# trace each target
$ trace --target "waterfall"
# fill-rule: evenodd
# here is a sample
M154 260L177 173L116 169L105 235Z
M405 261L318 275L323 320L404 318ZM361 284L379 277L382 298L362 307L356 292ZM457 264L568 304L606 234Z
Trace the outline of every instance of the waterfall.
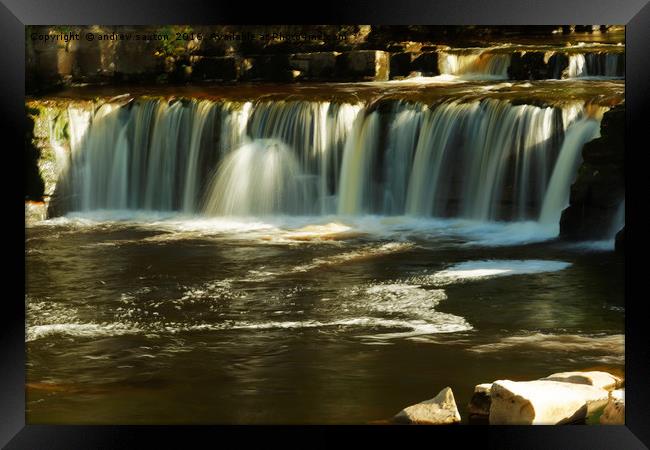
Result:
M355 122L354 128L350 137L345 145L341 171L340 192L338 207L339 214L357 214L368 212L372 188L371 167L373 154L377 145L379 126L378 113L372 113L365 117L361 114Z
M609 230L608 235L610 239L614 239L616 235L625 225L625 199L623 199L619 205L616 212L613 217L611 225Z
M441 211L440 201L437 197L437 191L442 188L441 177L447 154L456 141L457 131L462 125L468 114L477 107L478 103L459 104L455 103L447 103L439 106L432 111L426 111L419 140L416 148L412 174L410 179L406 203L406 213L411 215L428 216Z
M422 117L425 109L423 105L412 104L400 101L394 107L393 113L394 117L389 126L387 143L385 155L385 171L384 175L385 183L383 199L383 210L386 214L393 215L403 214L406 207L407 194L415 149L421 129Z
M597 53L577 53L569 55L569 66L567 69L567 78L597 77L614 78L624 77L625 73L624 62L625 64L625 55L622 53L608 53L601 52Z
M241 146L226 157L216 174L204 210L209 214L231 216L265 215L276 214L309 214L309 198L298 162L292 150L280 141L272 139L259 139Z
M498 79L508 79L508 67L510 66L511 56L509 53L496 53L486 52L482 50L475 50L477 51L458 53L444 52L440 52L438 63L440 73L443 74L459 76L465 78Z
M559 107L516 104L497 98L469 99L458 97L432 104L389 99L365 103L326 101L278 101L238 102L207 100L136 99L125 104L105 103L93 113L69 110L70 128L75 131L70 160L58 183L67 202L64 210L138 209L212 215L329 214L354 215L365 214L458 217L480 220L526 220L557 221L568 198L569 188L576 172L581 146L598 133L599 120L585 118L585 104L574 102Z
M582 148L585 143L599 136L599 122L591 118L584 118L577 121L568 128L550 180L548 189L544 198L539 220L543 223L558 223L563 209L569 204L570 187L581 159Z

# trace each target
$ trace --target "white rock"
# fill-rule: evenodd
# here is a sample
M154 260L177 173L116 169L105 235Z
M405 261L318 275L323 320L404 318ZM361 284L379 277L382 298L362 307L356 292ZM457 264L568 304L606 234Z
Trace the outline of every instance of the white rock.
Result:
M624 389L619 389L614 391L610 392L609 400L600 418L600 423L607 425L625 425L625 410Z
M399 423L440 425L457 423L461 420L451 388L446 387L432 399L407 407L398 413L392 420Z
M587 385L546 380L539 380L523 382L518 382L507 380L498 380L493 383L491 389L490 424L524 425L535 424L546 424L551 425L568 423L584 419L591 412L605 405L608 399L608 392L602 389Z
M622 379L607 372L599 371L588 371L584 372L576 371L574 372L566 372L556 373L542 379L544 380L548 380L572 383L589 385L603 389L610 390L616 389L622 385Z
M490 406L491 402L490 398L490 394L492 383L483 383L475 386L473 395L468 405L468 413L472 415L480 415L485 416L489 415L490 411Z

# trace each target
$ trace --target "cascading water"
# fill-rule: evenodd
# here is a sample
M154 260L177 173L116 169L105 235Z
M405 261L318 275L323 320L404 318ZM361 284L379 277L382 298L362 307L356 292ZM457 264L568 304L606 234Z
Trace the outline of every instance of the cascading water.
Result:
M558 223L562 210L569 204L569 188L580 161L580 152L585 143L599 136L599 121L589 118L583 118L572 124L568 129L557 160L549 183L549 187L545 195L540 215L540 222L551 224Z
M66 202L66 210L139 209L213 215L324 214L358 215L362 214L407 215L425 217L462 217L480 220L556 220L565 204L582 145L597 134L598 120L576 121L585 106L574 102L558 107L517 104L493 98L445 100L433 105L409 101L386 100L382 103L346 103L313 101L241 102L202 100L166 100L141 98L126 104L105 103L92 115L72 109L68 112L72 128L87 131L74 145L71 160L61 177L60 194Z
M213 185L209 190L208 200L204 209L209 214L228 216L265 215L280 213L295 214L306 214L311 212L307 201L310 197L297 160L291 149L280 141L268 139L260 139L244 145L227 155L215 176Z
M577 53L569 55L569 65L567 69L567 78L597 77L612 78L618 78L624 76L625 69L624 64L625 58L623 53Z
M460 53L440 52L438 63L440 74L459 76L463 78L500 79L508 79L508 68L511 62L511 55L508 53L491 53L480 50Z

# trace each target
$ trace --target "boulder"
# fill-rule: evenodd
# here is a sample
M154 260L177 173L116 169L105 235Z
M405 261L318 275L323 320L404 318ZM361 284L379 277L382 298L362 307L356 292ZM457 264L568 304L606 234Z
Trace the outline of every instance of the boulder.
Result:
M483 416L489 416L491 401L490 394L492 383L483 383L475 386L473 394L468 405L468 412L470 415Z
M348 81L386 81L389 77L389 55L386 51L366 50L355 50L342 53L336 57L336 77L341 80Z
M622 386L622 379L607 372L599 371L587 371L583 372L577 371L575 372L566 372L556 373L542 379L543 380L547 380L572 383L588 385L607 390L613 390Z
M461 419L455 401L451 387L446 387L433 398L408 407L399 412L392 420L397 423L416 424L442 425L458 423Z
M546 380L539 380L523 382L518 382L507 380L497 380L492 385L490 394L491 402L489 420L490 424L515 425L555 425L575 422L584 420L588 414L604 406L608 400L608 392L603 389L587 385Z
M624 388L610 392L609 398L608 402L600 418L600 423L607 425L625 425L625 409Z

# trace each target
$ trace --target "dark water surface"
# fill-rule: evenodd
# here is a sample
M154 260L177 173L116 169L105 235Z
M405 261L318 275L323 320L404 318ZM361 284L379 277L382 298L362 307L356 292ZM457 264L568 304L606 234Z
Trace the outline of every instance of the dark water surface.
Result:
M26 271L28 378L27 418L29 423L116 423L120 424L233 423L366 423L389 418L407 405L430 398L447 385L452 387L463 420L474 385L499 379L531 379L559 371L601 367L621 370L624 362L624 260L609 249L610 243L571 245L543 240L554 234L533 224L480 224L456 221L416 221L402 218L312 219L237 221L161 218L121 222L76 217L38 223L27 228Z

